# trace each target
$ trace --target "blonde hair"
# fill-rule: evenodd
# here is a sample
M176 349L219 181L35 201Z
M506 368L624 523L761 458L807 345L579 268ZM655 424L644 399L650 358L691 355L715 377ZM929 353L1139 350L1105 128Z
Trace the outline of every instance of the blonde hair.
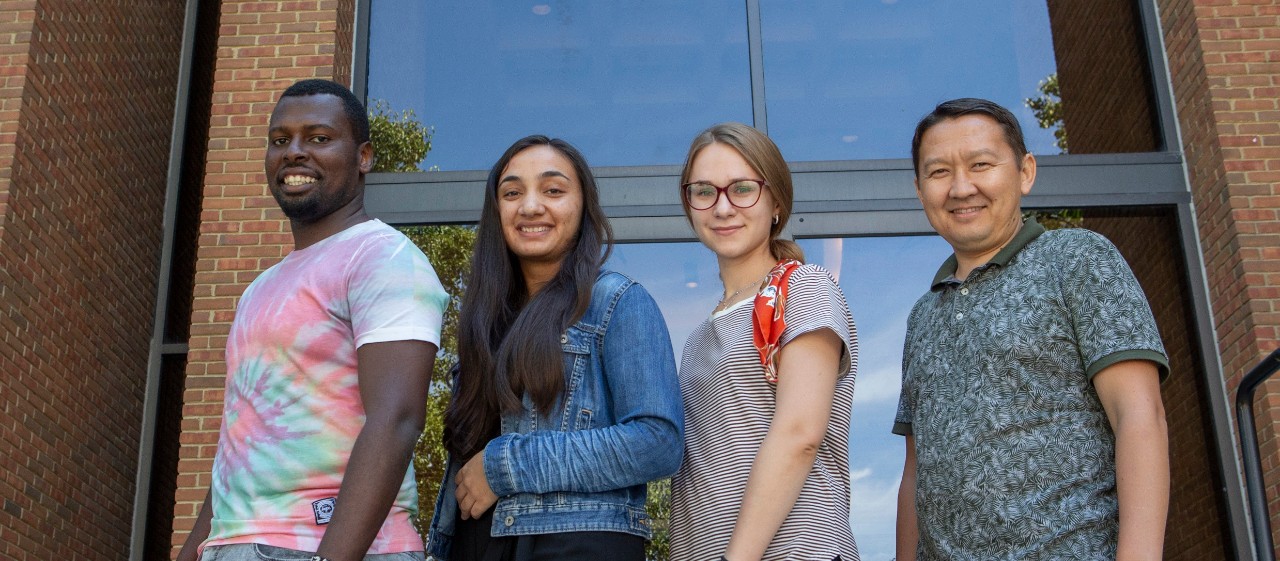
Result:
M718 143L731 147L739 153L755 171L761 175L778 206L777 222L770 227L769 252L777 259L793 259L804 262L803 252L795 242L777 238L789 221L794 195L790 171L780 151L771 139L753 127L738 122L727 122L714 125L698 134L692 141L681 174L680 185L688 184L693 162L700 151L711 144ZM691 209L685 202L681 193L682 206L688 220L692 223Z

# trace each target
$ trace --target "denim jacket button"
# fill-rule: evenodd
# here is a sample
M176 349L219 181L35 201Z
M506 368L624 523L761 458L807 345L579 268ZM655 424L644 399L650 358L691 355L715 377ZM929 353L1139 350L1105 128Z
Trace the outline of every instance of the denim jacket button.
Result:
M567 334L562 334L560 340L561 344L565 344L569 341L568 340Z
M514 523L514 517L512 516L507 516L504 521L505 525L509 527L510 525L511 527Z

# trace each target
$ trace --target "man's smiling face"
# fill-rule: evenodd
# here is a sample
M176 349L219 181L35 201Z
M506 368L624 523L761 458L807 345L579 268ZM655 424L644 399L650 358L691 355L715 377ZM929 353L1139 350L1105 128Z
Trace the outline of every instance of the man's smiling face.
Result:
M282 97L271 115L265 161L265 171L270 190L285 215L299 224L311 224L327 216L363 194L361 178L372 167L372 148L356 140L340 98L327 94Z
M1035 177L1035 161L1032 155L1016 156L998 123L986 115L970 114L941 121L927 130L921 138L916 184L918 197L932 226L951 245L962 262L985 263L1014 237L1021 225L1021 197L1029 193Z

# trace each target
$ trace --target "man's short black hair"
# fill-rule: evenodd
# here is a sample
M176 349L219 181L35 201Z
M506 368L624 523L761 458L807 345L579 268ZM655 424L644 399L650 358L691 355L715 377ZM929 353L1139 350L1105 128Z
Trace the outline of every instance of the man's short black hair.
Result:
M938 104L933 111L919 121L912 140L911 151L914 174L919 175L919 151L923 135L932 127L943 121L971 114L984 115L994 120L1002 129L1007 143L1014 152L1017 164L1020 170L1024 156L1028 153L1021 127L1016 118L1008 109L992 101L978 98L958 98Z
M346 87L334 81L322 79L307 79L295 83L286 89L281 95L281 99L288 97L296 97L325 94L332 95L341 99L352 131L358 143L370 141L368 114L364 104Z

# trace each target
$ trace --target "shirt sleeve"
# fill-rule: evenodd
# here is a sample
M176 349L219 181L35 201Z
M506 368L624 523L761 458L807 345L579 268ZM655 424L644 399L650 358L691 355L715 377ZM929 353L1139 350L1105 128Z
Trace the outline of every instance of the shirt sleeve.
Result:
M804 265L794 270L788 282L788 293L783 312L786 326L779 341L779 348L783 347L798 336L821 329L830 329L842 342L842 354L838 373L841 378L847 375L856 375L858 351L856 327L843 293L828 271L816 265Z
M357 347L370 343L411 340L424 341L439 346L442 321L449 298L426 256L406 237L396 232L372 236L350 262L348 278L348 300L353 332Z
M1162 381L1168 374L1168 360L1152 312L1142 289L1119 251L1105 237L1080 229L1069 243L1073 255L1070 263L1062 269L1062 290L1077 340L1079 351L1089 379L1110 365L1127 360L1149 360L1156 364Z
M901 367L902 371L902 380L899 401L894 423L891 429L892 433L905 436L913 434L914 398L915 394L912 373L911 359L913 355L912 340L913 325L916 320L918 304L912 310L908 317L906 334L904 343Z

